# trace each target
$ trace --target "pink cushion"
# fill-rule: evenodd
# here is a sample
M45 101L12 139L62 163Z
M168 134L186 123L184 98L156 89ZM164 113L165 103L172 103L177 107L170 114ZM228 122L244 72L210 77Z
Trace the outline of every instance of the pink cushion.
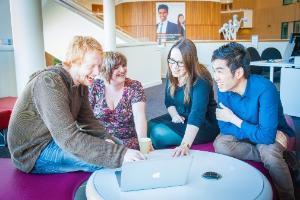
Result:
M14 105L17 98L15 97L2 97L4 98L0 98L0 129L4 129L8 127L8 125L11 113L12 110Z
M11 114L11 110L3 110L5 111L0 111L0 129L4 129L8 128L9 121Z
M5 159L1 158L0 161L0 199L19 200L59 200L73 199L77 189L83 182L89 178L90 173L81 172L77 172L61 174L44 175L28 174L22 172L16 169L12 164L10 159Z

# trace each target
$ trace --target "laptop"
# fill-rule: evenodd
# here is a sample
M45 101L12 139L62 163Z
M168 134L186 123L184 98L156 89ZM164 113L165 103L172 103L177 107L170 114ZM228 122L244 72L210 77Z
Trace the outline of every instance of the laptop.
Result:
M282 61L287 63L290 62L290 58L292 54L293 50L295 46L295 42L294 41L290 41L288 42L283 55L282 57Z
M193 158L191 155L180 157L173 158L170 154L168 157L160 158L150 157L146 160L127 163L123 164L121 171L117 171L115 172L118 183L120 188L122 192L137 190L150 189L175 186L186 185L188 177Z

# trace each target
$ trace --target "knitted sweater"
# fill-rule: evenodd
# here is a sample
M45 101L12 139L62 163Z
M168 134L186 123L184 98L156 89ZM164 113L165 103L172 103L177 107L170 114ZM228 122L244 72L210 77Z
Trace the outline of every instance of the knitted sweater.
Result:
M113 168L120 167L127 149L121 145L105 142L104 139L112 137L105 132L103 128L95 118L88 100L88 90L86 86L75 86L69 73L61 67L55 67L37 72L32 75L23 92L18 98L13 109L8 129L8 145L11 155L12 160L16 167L25 172L29 173L32 169L41 152L53 138L59 147L86 162L100 166ZM89 130L97 130L95 131L87 131Z

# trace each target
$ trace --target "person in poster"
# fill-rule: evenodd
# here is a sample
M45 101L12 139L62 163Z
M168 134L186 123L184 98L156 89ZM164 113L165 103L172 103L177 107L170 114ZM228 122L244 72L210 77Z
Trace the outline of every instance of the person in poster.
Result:
M164 4L160 4L158 7L158 12L160 20L160 21L157 25L157 33L160 34L178 34L178 31L177 24L176 24L172 22L168 21L167 17L168 17L169 12L168 12L169 10L168 6Z

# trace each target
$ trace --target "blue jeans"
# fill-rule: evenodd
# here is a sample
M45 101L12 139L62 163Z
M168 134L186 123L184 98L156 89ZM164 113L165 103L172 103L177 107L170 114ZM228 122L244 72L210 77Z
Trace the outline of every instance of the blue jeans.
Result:
M93 164L90 164L63 150L52 140L46 147L47 148L43 149L39 157L36 161L35 165L31 173L49 174L58 173L62 173L78 171L93 172L102 168Z

